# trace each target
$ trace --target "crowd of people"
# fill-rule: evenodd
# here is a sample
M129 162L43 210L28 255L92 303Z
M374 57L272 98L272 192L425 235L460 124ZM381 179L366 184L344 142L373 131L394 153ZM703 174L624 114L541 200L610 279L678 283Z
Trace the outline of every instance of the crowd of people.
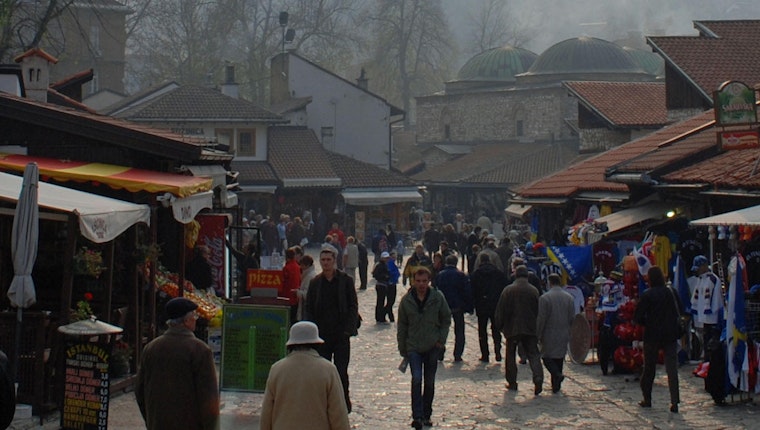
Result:
M452 321L454 328L453 363L462 363L465 344L465 314L476 313L481 362L490 362L492 352L497 362L505 361L506 390L517 390L518 362L529 363L535 396L541 395L544 387L544 367L549 374L552 393L560 392L572 321L579 310L574 296L567 291L556 273L538 274L528 268L519 234L511 230L497 246L495 236L480 225L446 224L440 232L432 225L404 262L402 241L397 240L390 226L377 232L370 243L375 259L371 272L376 290L375 323L380 324L396 323L397 349L403 360L401 370L411 369L411 426L417 429L432 425L436 368L446 358L446 345ZM286 260L283 268L285 289L297 291L298 303L293 309L287 356L273 365L266 383L261 428L291 428L300 426L337 429L348 428L348 415L352 410L348 369L351 355L351 337L356 336L363 319L359 314L357 290L367 290L368 251L365 245L333 224L320 246L319 261L321 272L317 274L313 257L305 254L301 244L291 244L284 224L284 238L273 243L282 247ZM171 329L145 347L135 393L149 429L187 421L162 410L152 409L150 398L166 396L166 375L175 375L193 387L185 390L187 396L177 399L197 406L196 428L213 428L218 419L218 398L193 391L199 386L217 394L216 380L208 375L213 366L207 345L195 341L192 333L197 317L193 303L180 298L166 304ZM650 407L656 353L664 349L671 391L671 412L678 412L678 381L674 369L674 330L653 330L645 339L645 365L641 385L643 398L641 407ZM662 327L677 323L677 305L665 309L661 304L668 293L662 275L648 274L652 288L643 296L636 318L641 325ZM399 283L408 288L393 312ZM192 357L193 368L187 369L181 356ZM502 337L507 345L502 355Z

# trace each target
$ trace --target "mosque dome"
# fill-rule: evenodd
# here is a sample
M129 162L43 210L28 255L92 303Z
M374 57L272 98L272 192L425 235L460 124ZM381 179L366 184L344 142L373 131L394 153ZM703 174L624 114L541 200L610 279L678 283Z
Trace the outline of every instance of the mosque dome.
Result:
M665 64L663 58L653 52L626 46L622 48L630 54L639 66L646 72L654 76L660 77L664 77L665 73Z
M526 72L537 58L537 54L527 50L509 45L506 45L501 47L489 49L478 54L473 57L464 64L459 71L457 77L458 81L498 81L511 82L515 80L514 75Z
M537 58L525 75L557 75L580 74L613 74L617 73L628 74L640 74L645 73L632 56L621 47L611 42L591 37L582 36L565 40L550 47Z

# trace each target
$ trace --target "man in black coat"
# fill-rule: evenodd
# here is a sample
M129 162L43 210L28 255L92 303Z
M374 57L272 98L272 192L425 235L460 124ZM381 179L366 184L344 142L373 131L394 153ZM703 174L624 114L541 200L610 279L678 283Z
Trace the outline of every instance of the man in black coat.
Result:
M481 260L481 264L474 272L471 276L471 284L473 289L475 310L476 310L478 325L478 334L481 353L480 361L489 362L489 351L487 329L488 322L491 321L491 336L493 340L496 361L500 362L502 360L501 349L501 333L494 325L494 314L497 303L501 294L507 283L507 279L506 275L490 262L490 256L484 255Z
M320 336L325 342L319 346L318 352L321 356L334 362L339 374L343 387L347 408L350 414L352 407L349 394L348 366L350 359L350 337L357 335L358 316L358 302L353 279L345 273L336 268L337 252L333 247L323 247L320 253L320 264L323 270L310 283L304 310L304 320L312 321L318 326Z
M359 271L360 283L360 290L366 290L368 282L368 250L366 246L363 241L357 241L358 253L358 267Z

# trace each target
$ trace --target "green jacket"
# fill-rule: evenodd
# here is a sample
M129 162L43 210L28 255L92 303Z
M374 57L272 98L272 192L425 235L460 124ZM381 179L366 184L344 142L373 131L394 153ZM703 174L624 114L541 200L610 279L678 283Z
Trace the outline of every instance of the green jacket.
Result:
M406 356L410 352L424 353L432 349L437 342L445 345L451 323L451 312L444 295L434 288L430 288L426 300L421 303L417 302L415 288L410 288L399 303L397 323L397 336L398 350L402 356Z

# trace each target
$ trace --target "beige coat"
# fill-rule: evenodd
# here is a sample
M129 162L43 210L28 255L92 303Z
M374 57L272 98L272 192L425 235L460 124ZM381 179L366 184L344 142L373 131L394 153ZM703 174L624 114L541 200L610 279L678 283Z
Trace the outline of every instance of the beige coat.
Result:
M317 430L346 430L350 428L347 409L339 376L335 365L321 357L314 349L292 351L284 358L272 365L267 381L262 405L260 430L312 429Z

